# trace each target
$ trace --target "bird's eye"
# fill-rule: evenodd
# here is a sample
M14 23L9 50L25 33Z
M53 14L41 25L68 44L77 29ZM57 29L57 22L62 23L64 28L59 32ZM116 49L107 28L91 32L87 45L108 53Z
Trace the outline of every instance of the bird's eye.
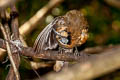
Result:
M66 38L61 38L60 41L62 44L68 44L69 40Z
M90 26L86 26L87 31L89 27Z

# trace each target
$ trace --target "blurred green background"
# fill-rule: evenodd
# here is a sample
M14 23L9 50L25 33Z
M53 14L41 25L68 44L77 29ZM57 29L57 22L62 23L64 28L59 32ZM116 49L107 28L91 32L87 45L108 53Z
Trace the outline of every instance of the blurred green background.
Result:
M64 2L50 11L47 15L48 16L44 17L43 21L41 21L39 25L36 26L38 27L27 36L25 38L29 46L33 46L33 44L36 38L40 32L45 26L51 22L51 20L58 16L63 15L68 11L74 9L76 9L82 11L87 18L90 27L89 28L89 38L85 44L85 47L99 46L106 45L110 45L119 44L120 42L120 8L118 7L113 6L108 4L105 0L64 0ZM41 8L46 5L49 1L50 0L21 0L16 4L19 14L19 24L21 25L28 20ZM107 75L97 79L95 80L120 80L120 75L119 71L118 71L111 74ZM25 73L24 72L24 69L21 68L21 74ZM4 76L1 74L5 74L7 73L6 71L8 70L5 70L4 73L1 73L0 76ZM0 71L3 71L3 68L0 68ZM1 78L0 80L2 80Z

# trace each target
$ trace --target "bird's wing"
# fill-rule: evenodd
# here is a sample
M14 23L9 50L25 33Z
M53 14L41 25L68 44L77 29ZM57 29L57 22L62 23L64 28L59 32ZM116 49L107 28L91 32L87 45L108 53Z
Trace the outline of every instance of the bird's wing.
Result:
M46 26L38 36L37 39L36 39L33 47L35 51L39 52L43 50L54 49L58 46L58 44L56 40L54 31L53 30L53 26L55 26L55 25L58 20L58 18L55 18L50 24Z

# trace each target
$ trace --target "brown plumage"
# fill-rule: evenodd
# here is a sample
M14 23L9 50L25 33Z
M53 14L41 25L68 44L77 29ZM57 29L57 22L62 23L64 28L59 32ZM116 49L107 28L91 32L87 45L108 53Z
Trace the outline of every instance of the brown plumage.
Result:
M45 27L41 33L39 35L34 44L34 50L38 52L43 51L41 50L46 50L50 49L51 50L57 48L57 46L67 49L71 49L77 46L79 46L84 43L85 43L86 39L87 41L88 35L88 25L87 21L84 16L80 11L74 10L72 10L68 12L63 16L58 17L53 20L49 25Z

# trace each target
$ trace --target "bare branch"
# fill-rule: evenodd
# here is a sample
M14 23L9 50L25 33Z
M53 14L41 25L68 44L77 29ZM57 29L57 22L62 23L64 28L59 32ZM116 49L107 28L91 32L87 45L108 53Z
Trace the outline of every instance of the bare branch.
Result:
M43 59L54 60L67 61L77 61L82 62L87 59L91 56L92 56L92 55L85 53L81 51L79 54L79 56L78 56L73 53L66 53L60 54L59 51L53 51L49 50L45 51L42 51L39 53L34 52L33 48L29 47L23 47L22 49L22 53L21 51L22 55L27 56L38 58Z
M14 41L19 40L19 36L18 23L18 16L15 5L13 5L15 4L11 5L11 13L10 14L11 22L12 34L14 34L13 37L12 41L13 39L13 41L16 40ZM13 59L15 63L16 67L16 69L19 69L20 62L20 58L18 50L16 52L15 50L16 48L11 46L12 48L11 47ZM14 68L10 67L10 69L6 79L8 80L12 80L16 78L13 77L17 74L14 72ZM16 79L20 80L20 76L18 73L18 78ZM17 43L16 42L16 44L17 44Z
M18 72L14 61L12 55L9 43L6 41L6 44L8 55L10 59L10 61L14 70L15 76L16 76L16 80L19 80L19 72ZM5 40L8 40L8 38L5 30L1 23L0 22L0 27L4 36Z
M79 54L81 55L79 56L75 55L72 53L64 53L66 54L62 53L64 54L59 54L59 51L45 51L38 53L34 52L33 48L29 47L22 47L21 50L22 48L22 53L21 51L22 55L32 57L44 59L57 60L70 61L81 61L85 60L90 56L92 55L86 53L85 51L81 51ZM2 46L6 43L1 39L0 38L0 43L3 45L0 45L1 48L6 49L6 46Z
M45 76L48 80L49 77L49 80L56 80L56 78L59 78L61 80L65 80L63 79L67 80L71 79L76 80L82 80L91 79L107 73L108 73L117 69L119 69L120 65L119 63L120 61L120 46L118 45L119 46L107 47L104 51L96 52L99 54L93 54L95 55L91 54L89 57L89 55L84 57L83 55L79 56L75 56L72 54L58 54L58 52L54 51L46 51L42 53L38 53L38 54L34 52L35 51L31 49L33 48L23 48L23 52L22 54L26 56L32 56L43 59L57 60L74 61L76 60L79 61L83 63L78 64L71 68L62 72L57 74L55 73L47 74L49 75ZM71 77L67 78L69 77L63 76L66 74ZM87 54L85 53L83 53L85 52L83 51L79 53ZM64 56L68 56L69 57L64 57ZM52 56L51 58L49 57ZM95 47L94 49L96 49ZM87 75L84 75L85 74Z
M18 24L19 26L18 21L18 17L17 19L18 15L18 14L15 6L11 6L11 11L12 9L11 15L10 13L12 21L11 22L12 33L13 33L16 40L20 39L19 38L19 33Z
M35 30L37 23L38 25L41 19L42 21L42 19L48 12L49 11L54 7L64 1L62 0L50 0L50 2L36 13L35 15L22 25L21 25L19 29L20 33L22 36L26 35L32 31L34 28Z
M51 73L47 74L44 78L47 80L90 80L97 77L111 72L117 69L120 69L120 46L116 46L116 47L109 49L103 52L102 52L96 56L92 57L83 63L78 64L70 68L66 69L59 73ZM67 73L67 77L66 75Z
M106 3L117 8L120 8L120 0L104 0Z
M48 67L54 66L53 65L52 61L51 63L40 62L36 62L30 61L30 63L28 64L30 64L32 68L36 69Z

